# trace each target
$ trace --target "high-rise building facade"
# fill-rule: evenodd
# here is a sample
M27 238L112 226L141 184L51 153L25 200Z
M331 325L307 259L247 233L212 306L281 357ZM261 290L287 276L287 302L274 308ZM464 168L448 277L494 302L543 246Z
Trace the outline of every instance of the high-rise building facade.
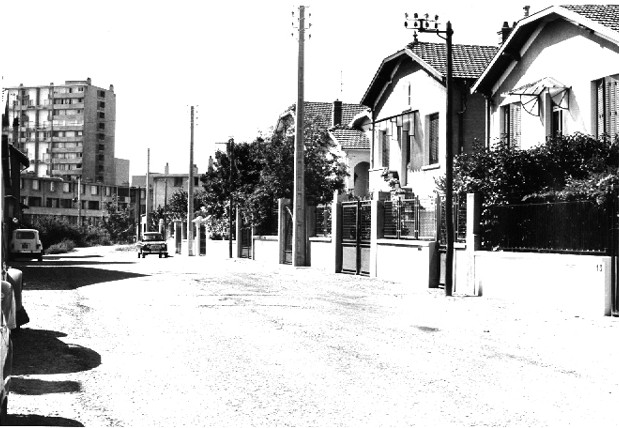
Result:
M80 178L83 183L96 183L115 184L115 135L116 97L112 84L107 90L92 85L90 77L84 81L67 81L62 85L23 86L8 88L9 118L13 130L8 140L31 160L27 171L38 177L58 177L68 181L76 181Z

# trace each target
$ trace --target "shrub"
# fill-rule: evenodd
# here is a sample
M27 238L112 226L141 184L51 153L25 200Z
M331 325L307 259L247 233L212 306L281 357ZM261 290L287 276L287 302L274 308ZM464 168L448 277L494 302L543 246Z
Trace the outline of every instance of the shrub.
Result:
M54 254L67 253L71 251L75 248L75 242L71 240L67 239L63 239L60 243L53 244L46 249L44 254Z

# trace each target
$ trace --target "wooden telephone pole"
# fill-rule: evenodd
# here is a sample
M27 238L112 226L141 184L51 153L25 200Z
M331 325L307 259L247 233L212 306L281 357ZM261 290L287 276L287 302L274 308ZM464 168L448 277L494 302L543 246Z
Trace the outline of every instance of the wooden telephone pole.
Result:
M193 205L194 182L193 176L194 158L193 160L194 144L194 106L191 106L190 119L190 141L188 187L188 192L187 199L188 197L187 226L187 243L188 249L187 253L189 256L193 256L193 225L192 220L194 208Z
M305 173L304 162L304 56L305 22L305 6L299 6L298 47L298 95L296 109L296 130L294 160L294 184L293 215L292 262L293 266L306 266L306 247L307 243L306 230L305 207L305 192L304 175Z

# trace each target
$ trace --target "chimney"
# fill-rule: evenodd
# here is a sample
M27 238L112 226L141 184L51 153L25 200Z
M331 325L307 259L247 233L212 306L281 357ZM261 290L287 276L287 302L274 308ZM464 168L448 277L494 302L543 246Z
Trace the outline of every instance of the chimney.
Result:
M169 163L166 163L165 165L164 172L165 170L165 175L169 175Z
M337 100L333 102L333 126L335 126L342 125L342 102L338 100Z
M503 25L500 32L497 33L501 36L501 40L500 44L503 44L507 39L511 33L514 27L510 27L510 26L507 21L504 21Z
M524 16L525 18L529 17L530 11L530 7L531 6L527 5L523 7L524 11Z
M115 85L111 84L109 86L109 91L114 92L114 86Z

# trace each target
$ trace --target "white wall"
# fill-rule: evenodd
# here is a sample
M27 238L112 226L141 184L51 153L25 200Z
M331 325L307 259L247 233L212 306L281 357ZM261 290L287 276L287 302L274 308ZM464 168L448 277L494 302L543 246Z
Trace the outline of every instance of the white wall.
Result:
M596 131L594 124L595 106L595 99L592 82L603 77L619 73L619 47L597 36L589 34L588 30L563 21L558 21L546 25L526 52L521 52L522 58L516 65L511 73L496 89L493 99L494 105L491 115L491 142L501 137L501 125L500 106L519 101L520 97L506 97L500 96L511 90L547 77L552 77L571 88L569 100L569 112L564 113L564 127L566 135L578 132L594 135ZM544 142L546 138L546 104L541 104L541 117L534 116L522 111L522 148L527 148Z
M432 194L436 187L434 178L444 173L445 143L444 139L446 126L445 113L446 95L444 86L426 71L415 65L412 69L409 65L405 72L399 72L392 91L386 93L388 98L384 104L377 113L376 121L392 116L401 114L406 110L419 111L420 129L418 129L418 138L423 146L427 151L426 130L426 119L429 114L439 113L439 163L416 171L402 170L402 151L398 144L396 132L391 136L389 169L398 171L400 177L407 176L407 187L411 187L415 193L424 196ZM370 174L370 192L390 190L379 174ZM380 168L382 156L381 145L379 141L375 141L374 148L373 165L370 165L370 170ZM409 83L411 88L410 105L408 101L408 91ZM367 136L372 140L371 131Z
M487 252L477 251L474 256L475 286L485 297L501 298L515 301L532 308L561 308L575 315L584 314L595 316L603 316L609 304L607 294L610 282L610 257L606 256L503 252Z

